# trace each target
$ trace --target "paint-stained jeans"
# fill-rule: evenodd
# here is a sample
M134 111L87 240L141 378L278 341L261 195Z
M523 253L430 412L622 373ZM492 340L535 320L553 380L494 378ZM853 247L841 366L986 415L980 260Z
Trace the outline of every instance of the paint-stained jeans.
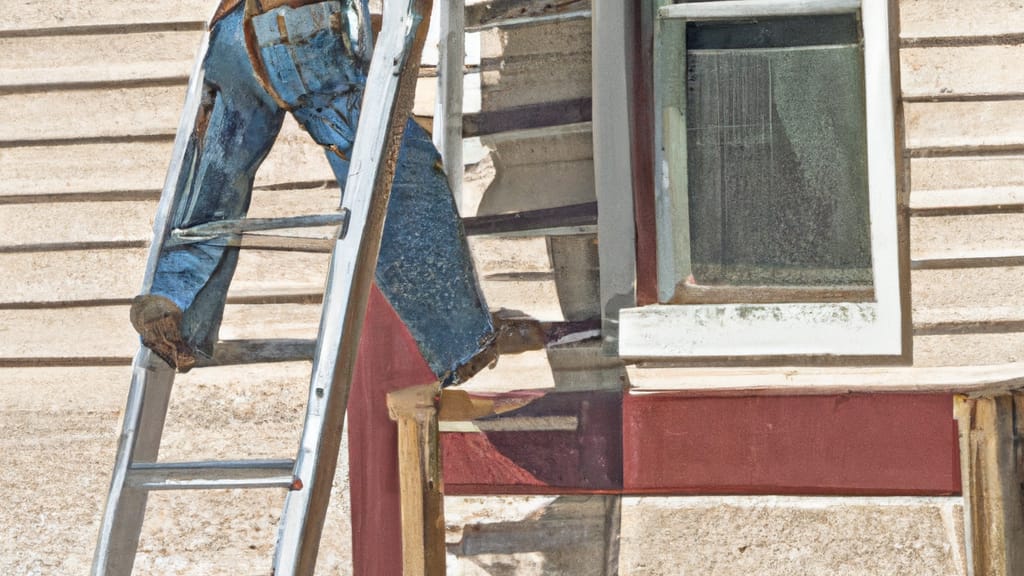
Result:
M174 209L174 228L184 228L207 222L243 217L249 205L254 176L280 131L285 111L277 102L283 102L313 139L322 146L343 191L365 82L365 64L357 41L365 31L357 0L325 1L294 9L284 6L253 18L252 23L267 82L276 93L277 101L261 86L245 44L241 5L213 25L206 61L204 95L193 142L186 152L185 167L179 178L179 200ZM478 353L493 339L492 321L480 292L461 224L437 153L428 134L409 119L401 147L376 272L376 282L416 340L425 360L440 378L450 378L451 372ZM220 325L226 292L238 258L238 250L217 239L167 248L160 256L151 292L171 298L184 312L184 336L199 352L210 355Z

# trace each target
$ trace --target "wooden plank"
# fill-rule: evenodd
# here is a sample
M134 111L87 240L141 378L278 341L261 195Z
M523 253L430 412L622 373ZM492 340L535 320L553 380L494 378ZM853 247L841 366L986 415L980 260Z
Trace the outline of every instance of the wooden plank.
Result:
M974 189L925 191L911 194L909 206L913 215L932 216L961 215L974 215L1000 213L1015 213L1024 211L1024 188L984 188Z
M1001 307L1007 309L1019 308L1024 310L1024 275L1018 267L997 267L991 268L916 270L911 272L912 301L916 316L919 311L942 309Z
M1024 213L1008 213L959 216L925 217L912 218L910 226L911 248L911 260L918 260L926 256L933 257L942 254L952 256L956 254L968 257L972 255L1024 253Z
M481 216L464 219L464 224L467 235L489 235L516 232L523 232L555 228L594 226L597 221L597 202L584 204L578 204L546 209L488 216Z
M1024 402L1020 396L1007 394L989 398L957 399L957 415L967 454L962 455L962 473L966 484L965 495L969 498L970 538L974 573L995 576L1010 576L1024 571L1024 514L1020 486L1021 470L1017 446L1020 430L1018 410L1024 409Z
M80 143L14 148L0 148L0 202L18 201L18 197L27 195L29 200L39 201L36 196L54 195L54 200L74 200L73 195L111 193L115 199L118 193L157 198L162 187L173 144L169 138L165 141ZM289 117L268 156L258 171L255 183L257 187L280 187L336 186L333 174L320 147L309 138Z
M4 310L4 322L0 332L0 366L21 365L57 366L78 363L86 365L102 365L111 361L120 364L129 363L138 346L138 338L128 321L128 303L123 305L34 310ZM230 340L257 338L315 338L319 320L320 304L281 304L277 305L228 305L220 337Z
M152 225L158 201L150 200L95 202L53 202L18 204L0 204L0 251L10 251L35 247L46 250L46 244L74 245L84 243L120 241L149 243L153 233ZM255 190L249 213L254 218L328 213L338 207L338 189L319 188L307 190ZM311 230L297 230L289 232L299 235L319 235L330 234L330 228ZM39 214L46 214L46 219L39 218Z
M910 163L912 185L911 204L918 202L927 202L926 197L933 192L944 192L950 194L958 194L977 200L963 200L972 204L981 205L987 201L984 196L989 193L1002 194L999 190L1009 190L1024 189L1024 155L934 158L913 158Z
M972 99L995 98L1002 96L1021 96L1024 92L1024 82L1014 63L1024 60L1024 45L1000 45L998 46L909 48L900 51L901 71L901 85L904 98L919 99Z
M961 2L954 0L899 0L901 35L902 39L917 39L933 37L957 37L962 39L1024 32L1024 16L1018 3L1013 0L973 0L969 2Z
M174 82L182 87L186 85L196 51L202 35L202 31L162 31L132 34L109 34L15 38L0 38L0 91L8 91L30 87L34 89L126 82Z
M558 2L551 2L547 0L490 0L483 2L476 2L466 7L466 27L476 27L500 25L502 21L525 18L541 18L570 12L585 11L590 9L591 0L562 0Z
M1021 352L1024 347L1024 332L994 333L914 336L914 365L922 367L951 367L977 365L996 365L1022 361L1024 357Z
M170 137L175 133L184 91L183 86L165 87L117 88L0 95L0 142L10 143L62 140L165 136Z
M593 153L590 123L584 123L551 128L500 133L480 138L480 143L489 150L488 154L475 168L469 170L464 188L464 216L479 216L550 208L595 201Z
M1024 148L1024 100L1014 101L972 102L913 103L906 104L907 143L912 153L919 155L978 153L988 151L999 152Z
M402 539L399 488L397 429L389 417L386 398L389 392L410 386L433 382L435 377L419 354L414 341L380 292L373 289L369 299L349 405L347 426L349 435L348 454L352 534L352 574L402 574Z
M1024 363L1007 363L994 365L937 367L879 366L853 366L813 367L809 366L692 368L646 365L626 367L632 394L656 394L664 392L695 396L792 396L853 393L865 394L888 393L925 394L984 394L999 393L1024 386Z
M950 395L876 395L730 398L686 396L667 394L625 395L623 411L624 490L633 493L714 494L833 494L924 495L957 494L960 489L956 433Z
M445 490L447 494L545 493L613 492L622 488L622 395L620 390L554 393L540 395L518 409L502 413L488 421L536 419L551 423L556 420L577 422L571 429L517 429L443 433L441 439L445 472ZM514 401L522 396L513 393L494 396L496 401Z
M794 15L843 14L856 12L860 7L860 0L818 0L810 3L805 0L726 0L713 4L700 5L696 3L690 5L680 4L676 5L672 4L662 7L659 11L660 17L693 20L711 20L749 18L761 18Z
M91 0L74 0L58 4L37 0L22 2L6 0L1 6L5 17L0 23L0 33L24 32L29 30L70 28L117 25L126 27L130 26L157 23L200 22L207 20L215 7L207 0L187 0L159 5L104 3Z
M0 302L8 304L40 302L104 300L114 298L129 298L138 293L149 249L144 248L55 251L54 252L0 253L0 266L6 273L0 284ZM329 258L324 254L287 253L274 251L244 251L241 255L229 296L265 297L271 298L275 295L317 295L322 293Z
M569 22L542 24L511 29L492 29L481 32L481 107L483 112L555 101L567 101L589 97L591 93L591 24L589 19Z
M970 334L1020 332L1024 330L1024 313L1019 308L994 306L974 307L961 306L954 308L914 310L914 324L915 334L921 335L942 334Z
M434 383L395 391L388 394L387 401L390 418L398 423L398 461L402 518L402 552L404 576L431 576L445 574L445 528L441 454L439 440L437 403L440 392L440 383Z

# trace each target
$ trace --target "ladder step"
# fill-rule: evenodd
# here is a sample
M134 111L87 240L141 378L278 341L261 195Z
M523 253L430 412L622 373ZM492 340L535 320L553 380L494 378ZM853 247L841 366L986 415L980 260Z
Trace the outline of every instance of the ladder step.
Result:
M278 251L313 253L330 253L337 240L333 238L310 238L293 236L258 234L244 234L240 236L232 236L228 238L227 246L238 246L246 249L255 250Z
M149 490L221 489L236 488L293 488L296 481L293 473L294 467L294 460L251 460L247 461L209 461L162 463L135 463L128 470L127 482L136 489Z
M213 359L208 359L200 357L197 365L201 367L297 361L312 360L316 346L316 341L312 339L253 339L251 340L222 340L215 345Z
M225 220L206 223L187 228L176 228L171 233L171 241L177 243L185 243L209 239L220 236L235 236L250 232L297 228L341 225L343 230L349 218L349 211L342 208L339 212L328 214L272 218L256 218Z

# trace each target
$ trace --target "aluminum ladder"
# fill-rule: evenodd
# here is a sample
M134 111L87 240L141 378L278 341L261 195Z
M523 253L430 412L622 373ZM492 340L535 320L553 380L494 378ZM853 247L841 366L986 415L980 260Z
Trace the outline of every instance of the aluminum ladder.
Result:
M428 0L385 0L382 30L375 45L347 185L339 212L333 215L269 220L246 219L205 228L174 231L170 229L178 177L200 103L207 36L202 41L175 141L174 152L159 207L142 292L149 292L161 248L173 235L226 234L244 246L245 232L306 225L341 224L333 248L312 368L307 409L297 457L293 460L160 462L157 458L175 372L146 348L140 348L133 361L132 376L115 463L92 567L92 576L119 576L131 574L146 508L147 495L150 490L250 488L283 488L287 490L272 567L276 576L313 575L341 441L341 435L363 319L378 252L394 166L405 122L411 112L418 68L432 2ZM214 353L224 363L236 361L259 347L257 342Z

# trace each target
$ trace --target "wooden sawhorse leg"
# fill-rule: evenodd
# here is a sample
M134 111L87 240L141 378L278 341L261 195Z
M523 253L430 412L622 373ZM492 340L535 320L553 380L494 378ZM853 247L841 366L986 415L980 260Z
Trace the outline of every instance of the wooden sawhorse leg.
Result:
M438 412L441 391L439 383L408 388L390 393L387 400L390 417L398 423L398 444L402 530L403 576L445 576L445 529L441 459L439 443Z

